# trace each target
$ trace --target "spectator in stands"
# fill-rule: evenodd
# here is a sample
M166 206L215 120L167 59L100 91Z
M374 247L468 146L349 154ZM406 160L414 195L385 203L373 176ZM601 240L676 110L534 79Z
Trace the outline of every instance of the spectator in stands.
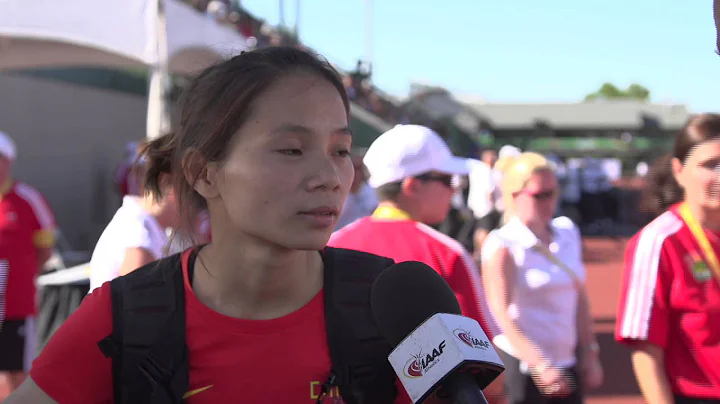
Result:
M481 203L483 199L477 194L475 195L476 209L480 212L486 212L482 217L475 213L477 219L474 237L475 257L477 260L481 251L482 245L489 232L497 228L502 224L502 220L505 209L500 185L502 180L502 171L506 164L521 153L520 149L510 145L505 145L500 150L497 156L491 154L489 162L493 163L490 167L487 163L484 169L476 165L480 169L476 172L477 178L470 183L475 183L481 190L480 195L484 194L487 195L485 200L488 204L484 208Z
M0 132L0 384L6 384L0 390L13 391L23 380L36 353L35 317L37 313L35 280L52 254L55 238L55 221L53 213L43 197L38 191L29 185L13 180L11 169L17 157L16 147L13 141L7 134Z
M526 152L504 164L501 187L505 208L505 225L489 234L482 248L483 281L492 312L502 332L493 339L506 366L505 377L510 404L583 403L583 390L599 387L603 378L585 284L585 273L582 257L582 243L578 229L567 216L553 219L559 191L553 165L544 157L536 153Z
M472 252L474 247L473 244L473 234L475 230L475 224L474 215L467 205L467 195L468 183L467 176L455 175L453 178L453 185L455 191L451 200L451 208L445 220L438 226L434 228L460 242L468 251Z
M142 192L142 195L124 195L122 205L118 210L99 238L92 255L90 263L90 292L116 277L124 275L144 265L167 255L168 243L167 228L177 228L178 204L168 176L164 176L161 180L163 195L162 199L156 199L153 195ZM145 159L136 165L138 174L142 177L145 172Z
M499 200L499 193L494 168L498 156L496 151L491 149L487 149L480 152L480 160L469 160L469 173L468 177L469 185L469 192L467 204L472 211L476 221L476 229L474 233L474 251L478 255L485 239L490 232L499 226L501 214L497 208L496 204Z
M615 332L616 339L631 349L633 368L645 400L650 403L698 404L720 402L720 264L717 259L720 254L720 181L720 114L701 114L691 118L676 135L672 155L663 157L654 164L648 177L644 198L647 208L659 216L634 236L628 244Z
M564 173L561 187L560 202L562 214L572 219L574 223L580 225L584 222L581 214L580 203L582 195L582 186L580 161L577 159L569 159L564 165Z
M372 73L372 69L369 65L365 67L362 60L357 60L356 67L354 71L350 73L353 81L353 86L358 87L362 86L362 84L370 79Z
M269 36L269 46L280 46L284 44L284 38L282 34L276 31L273 31Z
M335 247L353 249L392 258L397 262L412 260L423 262L432 267L447 281L456 294L464 315L476 319L483 327L488 335L493 335L492 322L487 321L489 313L486 304L478 270L469 254L458 242L428 226L442 222L448 213L454 190L452 185L453 175L467 173L467 160L454 157L447 145L438 134L428 128L417 125L398 125L383 134L374 141L363 160L370 174L369 182L376 190L381 203L372 216L361 219L334 233L327 245ZM501 382L495 382L494 389L502 386Z
M354 169L354 178L350 190L339 217L336 230L341 228L357 220L371 215L378 206L378 201L374 191L367 182L367 170L363 162L365 151L357 149L353 152L352 161Z
M581 214L587 231L592 234L601 232L603 230L608 228L608 213L604 203L605 199L605 194L612 186L600 160L596 158L586 157L583 161L580 178L581 182L582 191L580 203Z
M347 75L343 76L343 84L350 100L354 101L357 99L358 93L356 89L353 85L353 81L351 76Z
M544 155L553 165L555 173L558 183L558 188L561 196L563 191L566 184L568 178L567 167L564 161L561 157L556 154L551 152ZM555 216L561 216L565 215L563 209L562 198L558 196L557 201L556 211Z

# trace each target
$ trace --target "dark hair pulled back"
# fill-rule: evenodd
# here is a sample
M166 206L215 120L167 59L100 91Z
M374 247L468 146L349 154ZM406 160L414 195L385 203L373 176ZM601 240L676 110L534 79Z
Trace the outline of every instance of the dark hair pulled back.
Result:
M672 167L672 160L676 159L684 164L694 148L704 142L720 138L720 115L706 113L693 116L688 121L676 134L673 151L655 160L648 171L640 203L641 210L655 215L659 215L673 205L684 200L684 191L675 179Z
M230 59L209 67L196 76L184 90L180 100L180 118L177 130L148 142L141 152L141 158L145 159L145 190L157 198L162 197L163 179L168 174L177 196L184 225L193 223L197 211L207 208L205 199L194 190L194 184L201 172L191 181L186 180L182 165L186 155L191 152L199 153L207 162L221 161L225 158L234 135L248 119L254 103L260 95L279 79L289 74L299 72L311 73L331 83L339 91L349 116L350 104L339 73L322 57L311 52L292 47L269 47L242 53Z

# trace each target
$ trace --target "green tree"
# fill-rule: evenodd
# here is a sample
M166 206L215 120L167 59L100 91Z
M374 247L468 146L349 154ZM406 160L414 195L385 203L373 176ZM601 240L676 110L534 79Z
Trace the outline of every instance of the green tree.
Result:
M638 84L632 84L625 90L620 89L611 83L604 83L600 88L600 89L586 96L584 101L589 101L597 99L605 99L609 100L616 99L628 99L644 101L649 100L650 92L648 89Z

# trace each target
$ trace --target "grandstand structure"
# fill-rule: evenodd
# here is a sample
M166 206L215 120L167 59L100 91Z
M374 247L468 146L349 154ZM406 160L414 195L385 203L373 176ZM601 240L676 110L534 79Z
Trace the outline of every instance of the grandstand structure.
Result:
M674 132L680 129L691 115L686 106L679 104L657 104L633 100L600 100L570 103L499 104L483 102L458 100L448 91L439 87L415 85L406 103L416 109L421 110L435 118L452 120L455 125L472 134L473 141L485 147L498 147L505 144L512 144L521 148L571 157L591 155L601 157L617 157L627 160L649 159L670 149Z

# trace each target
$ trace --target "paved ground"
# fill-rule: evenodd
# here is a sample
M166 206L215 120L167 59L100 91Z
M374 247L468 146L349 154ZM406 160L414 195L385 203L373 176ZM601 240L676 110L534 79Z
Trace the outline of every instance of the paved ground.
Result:
M619 292L622 267L622 261L626 240L621 238L617 240L593 238L585 240L585 259L588 277L589 294L595 323L595 327L602 353L601 357L605 371L605 383L600 389L589 393L587 404L639 404L644 403L639 393L630 362L629 351L622 346L614 342L613 332Z

